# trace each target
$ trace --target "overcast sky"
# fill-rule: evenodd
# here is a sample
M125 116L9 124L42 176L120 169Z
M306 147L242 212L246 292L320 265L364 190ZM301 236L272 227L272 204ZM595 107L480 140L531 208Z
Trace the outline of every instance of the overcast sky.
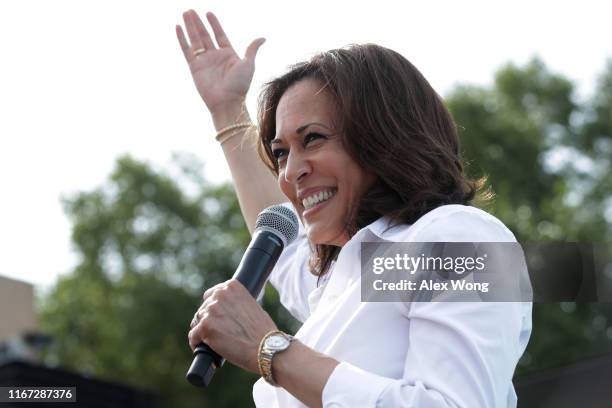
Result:
M60 194L93 189L106 179L118 155L126 153L164 168L174 151L194 152L205 161L207 178L217 181L230 179L221 151L213 138L215 132L205 107L196 92L174 34L174 24L180 23L183 10L215 11L241 56L251 39L264 35L268 40L260 49L254 83L247 103L254 114L254 100L261 83L282 72L290 64L306 58L316 52L353 43L373 42L395 49L412 61L442 95L458 83L489 84L495 70L508 61L521 64L538 54L550 68L578 82L581 95L589 94L596 74L603 69L606 59L612 57L612 1L577 1L571 2L545 1L349 1L179 1L128 0L74 1L0 1L0 184L3 192L0 201L0 274L45 287L53 283L59 274L69 272L77 260L70 247L70 224L61 210Z

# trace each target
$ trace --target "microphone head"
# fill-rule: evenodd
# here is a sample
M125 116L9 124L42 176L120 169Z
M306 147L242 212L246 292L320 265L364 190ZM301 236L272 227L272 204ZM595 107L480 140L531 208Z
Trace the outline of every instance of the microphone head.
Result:
M294 211L282 205L273 205L263 210L258 216L256 221L255 230L265 230L274 233L282 240L285 247L293 241L297 236L299 228L298 219Z

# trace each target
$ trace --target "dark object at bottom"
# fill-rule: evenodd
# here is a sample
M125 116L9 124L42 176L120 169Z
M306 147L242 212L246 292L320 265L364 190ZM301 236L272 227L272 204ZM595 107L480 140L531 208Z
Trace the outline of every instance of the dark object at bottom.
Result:
M207 387L212 379L217 369L223 366L225 360L211 349L208 345L201 343L194 349L194 354L195 356L186 376L187 379L192 385L200 387Z

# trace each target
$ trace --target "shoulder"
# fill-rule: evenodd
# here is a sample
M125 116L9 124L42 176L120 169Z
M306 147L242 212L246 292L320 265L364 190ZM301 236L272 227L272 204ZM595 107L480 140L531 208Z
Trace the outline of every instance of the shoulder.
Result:
M516 242L515 236L499 219L483 210L470 206L453 204L441 206L425 214L412 225L400 225L389 230L387 239L395 241L432 242Z

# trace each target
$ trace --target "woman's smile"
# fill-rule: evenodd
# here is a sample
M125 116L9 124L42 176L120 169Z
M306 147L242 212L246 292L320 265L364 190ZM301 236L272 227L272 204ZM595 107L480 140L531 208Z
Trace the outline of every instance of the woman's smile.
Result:
M311 196L303 200L302 201L304 207L303 218L307 221L311 220L313 216L330 204L330 203L334 198L336 194L337 189L328 189Z

